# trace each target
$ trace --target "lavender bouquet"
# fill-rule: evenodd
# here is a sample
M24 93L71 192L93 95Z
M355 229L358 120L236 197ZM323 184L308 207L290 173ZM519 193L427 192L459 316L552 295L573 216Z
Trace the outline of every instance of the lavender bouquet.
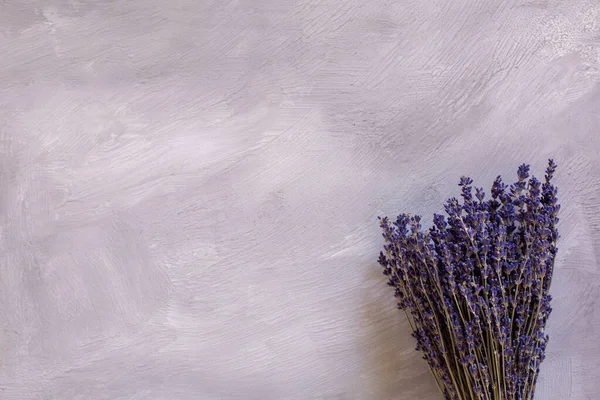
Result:
M557 190L551 181L557 165L550 159L543 183L529 174L529 166L524 164L518 168L518 181L507 186L498 175L492 186L490 198L486 200L483 188L472 188L473 181L467 177L460 178L462 202L453 197L444 204L446 216L434 214L432 228L422 230L419 216L401 213L393 223L387 217L380 218L385 244L378 261L389 278L388 286L394 287L399 309L404 310L417 343L416 349L421 351L444 398L461 400L474 399L532 399L541 363L544 359L548 337L544 330L551 311L549 290L552 280L558 233L556 227L560 206L557 202Z

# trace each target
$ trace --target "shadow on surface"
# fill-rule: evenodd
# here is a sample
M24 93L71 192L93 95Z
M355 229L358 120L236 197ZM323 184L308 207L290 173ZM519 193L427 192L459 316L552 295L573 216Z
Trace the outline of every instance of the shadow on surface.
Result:
M411 330L403 312L397 309L392 288L386 285L387 279L381 274L381 267L375 263L366 268L368 272L365 282L363 305L361 311L361 317L364 339L361 348L363 363L363 381L366 385L364 392L365 397L374 400L406 400L411 399L432 400L441 398L433 379L419 353L414 350L415 342L411 335Z

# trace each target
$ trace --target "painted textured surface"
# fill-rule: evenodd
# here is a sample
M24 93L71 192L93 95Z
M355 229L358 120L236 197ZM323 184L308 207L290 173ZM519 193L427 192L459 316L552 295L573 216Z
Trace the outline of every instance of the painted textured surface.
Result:
M375 261L382 242L376 217L408 210L430 216L447 196L458 194L456 179L465 172L487 187L498 172L510 177L519 163L528 161L540 176L549 156L556 158L562 210L560 253L552 291L555 298L548 358L543 367L537 399L598 399L600 356L600 5L597 0L549 1L486 0L386 1L324 0L292 1L81 1L8 1L0 5L0 328L0 399L311 399L336 400L439 399L434 385Z

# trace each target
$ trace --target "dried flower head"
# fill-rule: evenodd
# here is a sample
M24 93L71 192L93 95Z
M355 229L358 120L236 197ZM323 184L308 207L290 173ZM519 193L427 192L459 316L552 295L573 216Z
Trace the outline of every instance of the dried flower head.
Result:
M482 399L532 399L541 363L544 359L548 337L545 333L546 323L552 310L549 292L557 250L559 210L556 187L551 183L556 167L555 161L549 160L544 182L531 175L529 165L518 166L516 183L507 186L498 175L491 188L490 197L486 201L484 190L477 187L473 196L473 180L468 177L460 177L461 199L451 198L444 205L445 215L434 214L432 227L422 230L419 216L400 214L393 223L386 217L380 219L385 244L378 260L389 280L388 285L394 288L399 308L405 311L417 343L417 350L421 351L444 398L453 400Z

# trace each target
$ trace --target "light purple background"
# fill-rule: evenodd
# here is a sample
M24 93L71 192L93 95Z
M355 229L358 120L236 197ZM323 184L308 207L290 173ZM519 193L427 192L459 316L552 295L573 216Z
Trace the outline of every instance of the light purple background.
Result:
M519 163L528 161L539 175L551 155L559 165L557 177L563 209L548 358L543 367L537 400L600 399L600 10L599 0L543 1L489 0L369 0L109 1L25 0L0 3L0 398L4 400L196 399L205 400L376 400L441 399L425 365L416 352L404 319L375 261L381 244L376 217L406 211L431 215L446 197L459 193L455 184L460 174L469 174L487 188L498 172L512 178Z

